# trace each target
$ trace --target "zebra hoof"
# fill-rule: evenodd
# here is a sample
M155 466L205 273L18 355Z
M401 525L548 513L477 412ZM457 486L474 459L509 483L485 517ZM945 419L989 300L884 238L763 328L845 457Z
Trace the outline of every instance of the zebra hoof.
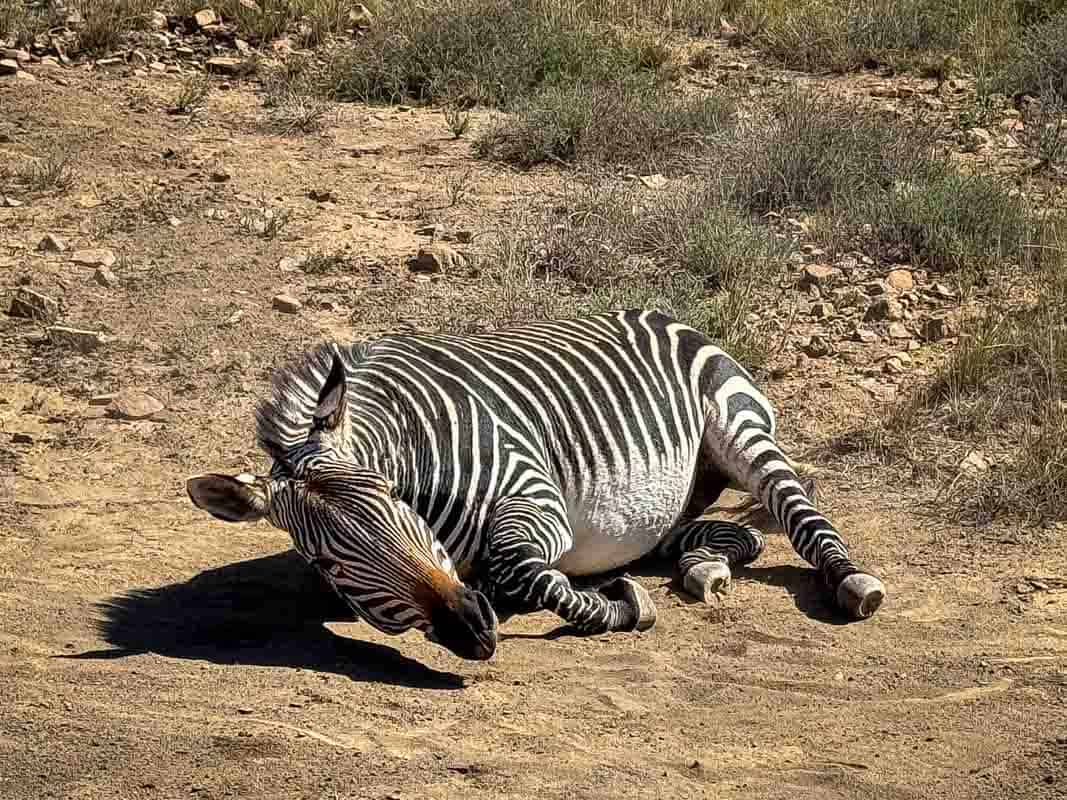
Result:
M723 595L728 592L731 586L732 576L729 566L725 563L718 561L700 562L691 568L684 574L683 583L686 592L710 605Z
M625 603L634 613L635 620L632 625L627 626L627 630L643 631L652 628L656 622L657 611L647 590L640 584L631 578L623 576L618 578L602 588L600 592L609 599Z
M870 575L863 573L855 573L845 578L839 585L836 592L836 598L838 605L855 619L864 619L873 615L881 605L885 598L886 590L882 581Z

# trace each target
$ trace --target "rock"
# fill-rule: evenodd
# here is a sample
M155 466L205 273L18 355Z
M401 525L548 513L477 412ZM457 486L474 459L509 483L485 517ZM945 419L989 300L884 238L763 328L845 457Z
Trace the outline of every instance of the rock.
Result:
M167 16L160 11L156 10L151 12L145 17L149 28L156 31L164 31L168 29L168 25Z
M874 297L884 295L889 289L883 280L872 280L863 285L863 290L868 296L872 296Z
M943 283L935 283L932 287L932 292L938 297L944 299L955 299L957 293Z
M65 346L74 348L83 353L87 353L106 343L105 337L97 332L63 326L53 326L46 329L46 334L51 342L58 346Z
M659 173L655 173L647 176L639 176L638 179L646 188L653 189L661 189L666 186L668 182L666 177Z
M249 73L251 70L250 62L240 58L224 57L214 57L208 59L205 63L205 67L208 73L230 76L240 76Z
M886 284L893 289L897 291L908 291L914 288L914 281L911 271L904 269L895 269L888 273L885 279Z
M14 77L16 81L19 81L27 83L33 83L37 82L37 78L35 76L28 72L20 70Z
M960 464L960 471L973 475L978 475L987 472L991 467L990 462L982 452L972 449Z
M239 323L242 318L244 317L245 313L243 309L236 309L222 324L227 327L231 327Z
M23 204L22 202L12 197L7 196L3 196L2 201L2 206L10 208L20 208Z
M856 328L853 332L852 337L853 341L869 344L878 341L878 334L868 329Z
M433 244L420 248L416 257L409 264L412 271L427 273L441 273L456 267L462 267L466 263L464 257L454 249L444 244Z
M958 320L951 315L944 314L929 318L923 322L921 331L923 339L929 342L936 342L949 337L954 336L959 332Z
M811 308L811 312L812 316L818 319L826 319L834 315L835 309L832 303L823 301L814 303Z
M301 310L303 304L296 298L287 294L277 294L272 300L272 307L282 313L295 314Z
M867 321L895 321L903 319L904 313L902 304L897 300L884 296L875 299L868 308L864 318Z
M895 357L891 357L884 362L883 371L891 375L896 375L903 374L906 370L899 358Z
M53 234L46 234L39 242L36 248L38 252L44 252L61 253L66 251L68 247L65 241L59 237Z
M992 136L988 130L979 127L975 127L964 132L963 137L964 150L971 153L987 147L992 143Z
M447 229L444 225L435 223L433 224L425 225L415 230L415 235L428 236L432 238L436 238L445 234Z
M830 355L833 351L831 346L828 340L821 336L816 335L809 338L807 342L803 345L802 349L805 354L813 358L818 358Z
M99 266L94 272L94 280L101 286L108 288L113 288L119 284L119 279L109 267L105 266Z
M210 179L212 182L221 183L229 181L232 177L228 170L221 168L214 171L210 174Z
M108 407L108 415L116 418L133 421L147 419L164 410L165 406L160 400L142 391L133 389L124 389L118 392Z
M89 405L94 407L109 406L114 400L118 396L117 393L108 393L106 394L94 395L89 400Z
M801 286L808 286L829 287L841 278L841 274L840 270L825 264L809 264L804 267L801 273L799 282Z
M281 272L290 272L297 271L309 258L305 255L301 256L295 257L283 257L279 262L278 267Z
M355 28L368 28L373 22L373 14L362 3L357 3L348 13L348 20L350 25Z
M219 19L215 11L209 8L205 8L193 14L193 19L199 28L203 28L211 25L215 25L219 23Z
M18 64L22 64L30 62L31 56L28 51L21 49L6 48L0 51L0 58L15 60Z
M466 230L459 230L455 232L454 237L457 242L465 244L469 244L473 241L474 235L472 231Z
M121 66L125 66L125 62L123 58L115 57L100 58L94 62L97 67L105 68Z
M245 9L254 13L262 13L262 9L258 3L253 0L239 0L239 4Z
M14 59L5 58L0 60L0 76L8 76L17 74L20 69L18 62Z
M902 322L894 322L890 324L888 332L890 338L895 339L911 339L911 334Z
M117 260L115 254L109 249L86 249L75 251L70 258L72 262L80 265L93 267L102 266L109 267L114 265Z
M18 289L12 301L8 314L13 317L39 320L51 323L58 319L60 308L58 301L38 292L24 287Z

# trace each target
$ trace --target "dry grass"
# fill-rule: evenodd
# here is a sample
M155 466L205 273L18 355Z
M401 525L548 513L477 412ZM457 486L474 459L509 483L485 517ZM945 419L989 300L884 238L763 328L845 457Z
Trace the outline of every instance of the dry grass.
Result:
M499 118L483 130L475 144L476 153L481 157L527 167L542 163L571 163L615 164L646 172L674 173L688 170L726 128L735 106L725 95L681 94L651 77L633 76L623 80L588 82L549 87L519 103L513 114Z
M1067 384L1067 241L1062 227L1051 237L1032 245L1046 252L1042 268L1035 276L1033 301L1010 308L992 306L966 320L959 344L932 379L917 389L867 432L865 442L885 460L913 463L917 471L932 475L941 486L938 503L950 502L957 513L977 523L986 523L999 515L1040 521L1067 520ZM970 452L978 452L989 464L987 469L962 464Z

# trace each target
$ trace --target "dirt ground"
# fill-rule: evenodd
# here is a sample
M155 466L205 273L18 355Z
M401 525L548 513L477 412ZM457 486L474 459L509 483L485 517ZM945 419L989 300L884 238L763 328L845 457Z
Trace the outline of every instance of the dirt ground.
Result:
M451 140L438 112L345 106L323 135L280 138L257 129L258 101L250 86L215 92L194 120L163 113L178 78L40 71L38 81L0 84L0 160L23 158L55 143L76 153L74 186L0 211L0 287L5 308L20 283L63 301L63 322L115 337L87 355L42 340L42 324L0 315L0 797L9 800L48 798L678 798L1050 798L1067 796L1067 557L1063 533L1003 525L970 530L929 512L930 493L877 466L821 455L821 501L862 562L885 579L890 597L874 619L844 626L829 615L811 575L779 534L718 609L677 595L666 573L641 573L660 610L651 632L582 638L554 635L559 621L543 613L510 621L490 663L464 663L414 634L392 639L350 620L288 548L287 536L265 525L226 527L192 508L183 481L199 471L263 468L252 442L252 408L274 365L324 337L369 337L403 322L389 307L421 308L427 326L477 280L461 271L430 282L410 275L405 262L427 239L415 231L430 220L477 231L512 207L560 189L551 172L518 175L473 161L468 139ZM798 457L855 428L879 407L846 360L834 368L772 381L765 387L780 410L784 440ZM125 388L149 392L167 408L147 421L118 420L89 399ZM342 274L308 275L279 262L310 250L333 252L347 246L354 258ZM114 250L116 285L103 286L69 254L88 246ZM274 240L249 230L263 204L290 210L288 224ZM447 209L446 176L468 173L469 201ZM271 298L285 291L304 301L297 316L273 310ZM48 232L67 241L67 253L36 252Z

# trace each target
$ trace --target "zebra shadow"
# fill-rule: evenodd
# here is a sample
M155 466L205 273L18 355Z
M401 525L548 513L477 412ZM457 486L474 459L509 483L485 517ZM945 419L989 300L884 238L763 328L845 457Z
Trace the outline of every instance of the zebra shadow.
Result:
M326 621L351 621L354 615L293 549L273 555L252 559L205 571L185 582L123 593L97 605L102 615L97 624L102 637L115 648L66 656L78 659L116 658L151 652L171 658L201 660L218 664L290 667L343 675L359 682L374 682L425 689L462 689L465 681L460 675L436 670L409 658L390 646L338 636L323 626Z

